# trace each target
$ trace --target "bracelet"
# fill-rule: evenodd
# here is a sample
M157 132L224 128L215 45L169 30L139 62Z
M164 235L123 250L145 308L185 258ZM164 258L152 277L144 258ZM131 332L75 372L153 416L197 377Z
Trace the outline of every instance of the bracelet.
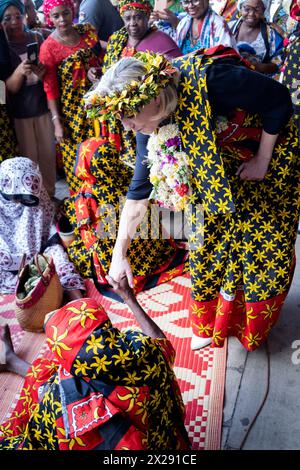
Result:
M60 119L62 118L58 115L53 115L51 119L53 121L56 119Z

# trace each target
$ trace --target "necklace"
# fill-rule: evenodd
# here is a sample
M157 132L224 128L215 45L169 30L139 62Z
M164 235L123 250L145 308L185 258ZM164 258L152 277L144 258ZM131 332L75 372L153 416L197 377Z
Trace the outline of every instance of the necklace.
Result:
M177 123L175 124L168 124L163 126L158 129L157 133L150 136L147 146L148 152L147 162L150 169L150 181L153 185L153 189L149 199L155 199L159 205L170 208L176 211L183 210L189 202L189 199L192 193L191 180L191 172L189 167L187 154L182 151L180 132Z
M55 35L58 40L64 44L69 46L72 47L78 46L81 40L81 38L79 34L79 39L74 45L73 43L74 42L69 40L69 41L65 39L59 34L57 30L55 30ZM72 43L70 43L71 41Z

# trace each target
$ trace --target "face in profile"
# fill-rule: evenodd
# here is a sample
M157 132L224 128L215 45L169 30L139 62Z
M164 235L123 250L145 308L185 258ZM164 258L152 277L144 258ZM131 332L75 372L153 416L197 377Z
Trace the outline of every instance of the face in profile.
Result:
M155 118L158 114L160 107L160 96L159 98L154 99L148 104L143 107L139 113L135 116L130 118L126 116L122 117L122 124L126 130L131 130L142 133L148 135L152 134L157 128L161 122L161 118Z

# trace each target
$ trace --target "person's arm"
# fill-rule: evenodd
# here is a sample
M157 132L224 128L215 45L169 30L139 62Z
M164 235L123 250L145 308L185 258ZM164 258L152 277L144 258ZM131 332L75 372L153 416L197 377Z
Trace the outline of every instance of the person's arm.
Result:
M288 91L284 86L272 79L227 60L228 61L216 63L209 67L207 75L207 83L210 102L212 104L215 114L228 114L237 108L241 108L249 112L257 114L261 116L263 124L263 130L259 147L257 152L253 159L240 165L237 173L242 179L257 180L263 179L268 169L268 167L278 135L287 123L293 113L293 108L290 95Z
M23 84L26 77L27 76L31 74L32 70L32 66L28 59L25 59L25 60L21 62L11 75L8 77L6 81L6 86L9 93L15 94L19 91Z
M127 199L122 212L119 225L118 235L113 252L109 274L118 283L125 275L131 288L134 286L133 281L133 277L129 262L126 257L128 248L131 240L136 232L137 228L143 219L147 210L149 199L139 200L131 200Z
M268 74L274 74L278 69L277 65L276 64L271 62L267 63L260 62L256 62L252 64L257 72Z
M124 277L118 282L117 282L109 276L105 277L109 283L113 288L116 293L121 297L131 310L134 315L144 334L153 338L164 338L166 337L163 332L155 322L151 319L138 302L135 296L133 290L129 287L126 276Z
M215 114L228 115L235 109L240 108L251 113L257 114L261 117L263 125L263 130L267 133L274 135L279 133L287 123L293 114L293 107L290 94L286 87L272 79L259 73L248 69L241 65L237 65L236 60L228 59L221 59L208 67L207 74L207 84L209 99Z
M50 36L41 46L40 50L39 59L40 63L44 65L45 71L43 81L44 90L46 94L48 103L48 107L51 113L54 126L54 132L58 143L62 142L64 134L63 124L60 111L59 102L60 93L58 80L56 59L51 52L51 44L54 42Z
M152 22L156 21L161 20L168 22L175 30L179 22L179 18L172 11L167 8L168 9L160 10L154 10L150 15L150 21Z
M56 139L58 143L62 143L64 136L64 131L62 119L60 112L60 110L59 103L57 99L49 100L48 98L47 104L48 102L48 107L52 116L52 120L54 127L54 134Z
M109 274L115 281L119 282L122 277L126 275L130 286L133 287L133 278L130 266L126 256L129 245L131 240L135 234L138 226L142 220L146 212L149 201L148 198L152 190L152 186L149 180L149 169L145 163L145 159L147 154L147 143L149 137L137 132L136 141L137 145L136 150L136 162L135 171L127 193L127 199L124 206L120 220L118 234L113 253Z

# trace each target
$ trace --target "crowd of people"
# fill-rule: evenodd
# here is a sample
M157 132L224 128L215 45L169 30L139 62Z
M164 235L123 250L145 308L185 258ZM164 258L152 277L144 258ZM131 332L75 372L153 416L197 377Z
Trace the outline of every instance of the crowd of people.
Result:
M28 262L36 252L52 257L64 291L66 305L46 317L45 328L52 355L30 365L15 355L7 325L2 330L5 360L0 368L26 376L19 403L9 421L0 426L0 449L189 449L184 423L184 409L172 366L175 353L165 336L137 303L135 294L189 271L191 281L190 324L192 328L191 348L222 347L227 336L234 335L249 352L261 346L277 320L292 282L300 204L300 159L299 60L300 0L272 3L267 0L181 0L179 5L157 10L149 0L119 0L116 4L106 0L44 0L40 8L31 0L0 0L0 78L2 86L0 114L0 294L14 293L19 266L24 253ZM102 307L86 295L84 278L92 278L99 292L129 304L142 331L121 332L113 327ZM163 207L174 213L182 211L188 223L187 243L175 239L162 228L159 215ZM55 198L55 182L63 173L70 196L60 202ZM71 243L63 245L59 234L60 220L65 219L73 234Z

